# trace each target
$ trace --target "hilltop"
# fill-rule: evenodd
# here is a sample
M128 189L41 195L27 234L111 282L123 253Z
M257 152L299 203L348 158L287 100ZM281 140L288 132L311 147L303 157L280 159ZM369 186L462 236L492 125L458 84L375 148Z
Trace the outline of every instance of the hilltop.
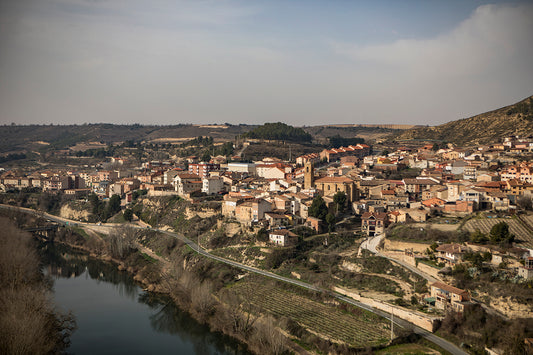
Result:
M531 96L515 104L467 118L449 122L438 126L418 128L404 131L393 137L397 140L413 140L418 139L444 141L453 143L459 145L477 145L500 141L504 137L514 135L527 137L533 134L533 96Z

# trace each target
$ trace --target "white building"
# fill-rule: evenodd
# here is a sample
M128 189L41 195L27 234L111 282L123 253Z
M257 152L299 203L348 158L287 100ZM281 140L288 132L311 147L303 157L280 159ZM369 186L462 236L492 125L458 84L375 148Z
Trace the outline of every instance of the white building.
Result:
M208 195L215 194L216 194L222 191L224 187L222 178L218 177L207 177L202 179L202 192L208 194Z
M238 163L234 162L232 163L228 163L227 166L227 170L231 172L242 172L246 173L255 174L256 172L256 165L253 163Z
M279 246L286 246L296 241L298 236L292 232L286 229L276 229L274 230L269 232L269 241Z

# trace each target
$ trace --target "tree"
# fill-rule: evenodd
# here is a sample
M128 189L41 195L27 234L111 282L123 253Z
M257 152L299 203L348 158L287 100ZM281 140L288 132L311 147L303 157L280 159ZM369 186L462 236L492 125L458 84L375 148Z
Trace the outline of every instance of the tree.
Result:
M336 213L345 211L344 210L345 204L346 204L347 198L346 194L342 191L338 191L333 197L333 200L336 206Z
M211 155L210 155L208 150L205 150L201 158L202 161L205 162L209 162L211 159Z
M326 222L328 225L329 232L331 232L332 231L334 227L335 221L336 220L334 215L330 213L329 212L326 216Z
M265 228L261 228L257 233L256 235L256 239L261 242L268 242L269 240L269 236L267 231Z
M124 211L123 215L125 220L129 222L131 222L133 218L133 210L129 208L128 208Z
M517 205L524 210L533 210L533 202L532 197L523 195L525 196L523 196L519 197L517 201Z
M113 195L112 195L107 204L106 209L106 215L109 217L117 213L121 210L121 199L119 195L115 194Z
M478 229L475 230L475 231L470 234L470 240L474 243L484 244L489 240L487 236Z
M498 243L502 242L508 244L512 243L514 240L514 235L511 234L509 230L509 225L505 222L501 222L496 224L491 228L490 235L490 240L494 243Z
M309 216L325 220L328 210L326 205L325 202L322 197L318 195L314 198L311 206L308 211Z

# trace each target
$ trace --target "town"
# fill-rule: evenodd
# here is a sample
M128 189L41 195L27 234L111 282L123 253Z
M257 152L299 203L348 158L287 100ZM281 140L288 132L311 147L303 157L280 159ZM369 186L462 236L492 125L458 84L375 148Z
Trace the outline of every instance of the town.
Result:
M452 323L481 307L483 312L505 320L533 318L531 285L533 280L533 164L530 159L533 149L533 138L512 136L490 144L471 147L428 141L394 141L350 144L326 148L287 159L269 156L253 161L244 158L248 150L259 144L286 144L268 140L247 138L217 142L211 137L198 136L188 140L152 142L117 142L111 147L98 141L53 152L58 161L82 161L78 166L56 163L42 171L35 165L15 169L3 168L0 181L2 204L42 210L79 223L138 225L148 229L165 229L185 234L210 253L247 265L272 271L282 275L320 285L433 332L440 328L453 336ZM501 344L485 347L485 351L501 354ZM531 343L530 337L518 340L525 346ZM368 260L381 260L378 265L369 265ZM84 156L91 164L83 164ZM337 340L349 342L338 335Z

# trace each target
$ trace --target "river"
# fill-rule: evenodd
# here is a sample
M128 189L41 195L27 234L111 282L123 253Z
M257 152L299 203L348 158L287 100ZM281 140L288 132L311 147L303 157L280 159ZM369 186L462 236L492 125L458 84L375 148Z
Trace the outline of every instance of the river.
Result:
M61 245L45 243L40 250L43 262L45 274L49 275L53 281L54 297L57 307L64 311L70 311L74 314L78 328L71 337L71 345L66 352L78 354L248 354L245 346L222 334L211 332L208 326L200 324L173 304L168 297L144 291L136 284L128 273L118 270L114 265L100 261Z

